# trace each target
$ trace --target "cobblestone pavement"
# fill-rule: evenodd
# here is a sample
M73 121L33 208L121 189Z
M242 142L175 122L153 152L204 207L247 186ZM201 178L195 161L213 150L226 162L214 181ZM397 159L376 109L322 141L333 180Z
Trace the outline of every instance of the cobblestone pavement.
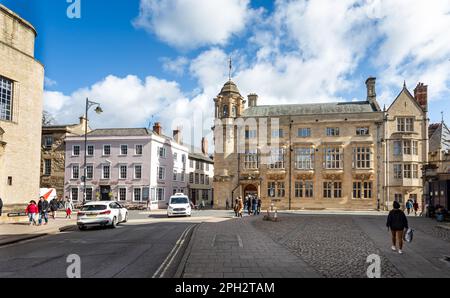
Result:
M192 245L186 252L187 259L181 277L188 278L288 278L311 277L321 277L318 273L284 247L275 242L262 232L258 231L250 222L262 221L262 217L247 217L225 221L218 223L202 223L193 234L191 241Z
M270 235L272 239L286 247L318 271L325 277L350 278L361 277L367 277L366 271L369 264L366 261L368 256L372 254L382 255L379 249L373 243L359 228L349 216L333 216L313 215L299 216L283 215L281 221L276 223L264 221L254 222L255 226L260 230ZM399 271L383 256L382 257L382 277L402 277Z
M378 254L381 258L382 271L381 276L386 278L397 277L441 277L450 275L450 265L441 260L446 251L450 253L450 245L448 245L448 230L436 228L436 222L428 218L408 217L411 225L416 231L415 236L417 240L411 244L405 244L405 255L400 255L390 250L390 239L385 227L385 216L318 215L300 215L280 214L281 221L275 223L262 221L251 222L257 229L267 234L276 242L284 246L319 272L325 277L366 277L367 266L366 259L371 254Z

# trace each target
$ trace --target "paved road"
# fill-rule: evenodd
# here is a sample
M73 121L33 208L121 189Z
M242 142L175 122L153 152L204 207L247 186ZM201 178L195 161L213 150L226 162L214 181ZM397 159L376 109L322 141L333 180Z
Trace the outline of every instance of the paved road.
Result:
M81 259L81 275L86 278L93 277L124 277L128 278L135 277L152 277L166 258L183 232L194 223L187 220L176 222L167 219L163 221L150 223L129 223L120 225L115 229L94 228L90 230L81 232L76 229L66 232L48 236L26 242L8 246L0 247L0 277L40 277L65 278L68 264L66 261L67 255L78 254ZM171 267L167 275L173 274L175 269Z

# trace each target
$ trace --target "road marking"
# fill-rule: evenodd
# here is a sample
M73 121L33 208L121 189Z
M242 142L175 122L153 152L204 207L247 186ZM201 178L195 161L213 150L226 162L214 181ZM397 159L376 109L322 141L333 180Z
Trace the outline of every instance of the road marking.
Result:
M153 274L152 278L163 278L166 272L172 263L181 248L184 243L189 232L195 225L192 225L185 229L185 230L182 234L177 241L175 245L172 249L169 254L164 261L160 266L157 271Z
M238 242L240 247L243 248L243 242L239 234L237 234Z

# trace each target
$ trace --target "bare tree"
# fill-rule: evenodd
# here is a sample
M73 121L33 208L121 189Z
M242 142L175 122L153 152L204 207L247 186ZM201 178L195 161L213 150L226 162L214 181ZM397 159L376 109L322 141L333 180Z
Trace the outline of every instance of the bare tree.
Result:
M44 110L43 112L42 119L42 126L47 126L55 124L56 121L53 115L47 111Z

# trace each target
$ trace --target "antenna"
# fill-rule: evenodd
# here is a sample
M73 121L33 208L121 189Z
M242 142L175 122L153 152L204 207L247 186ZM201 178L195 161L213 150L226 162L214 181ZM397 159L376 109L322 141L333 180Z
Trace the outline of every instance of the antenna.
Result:
M229 81L231 81L232 69L232 59L230 55L229 62Z

